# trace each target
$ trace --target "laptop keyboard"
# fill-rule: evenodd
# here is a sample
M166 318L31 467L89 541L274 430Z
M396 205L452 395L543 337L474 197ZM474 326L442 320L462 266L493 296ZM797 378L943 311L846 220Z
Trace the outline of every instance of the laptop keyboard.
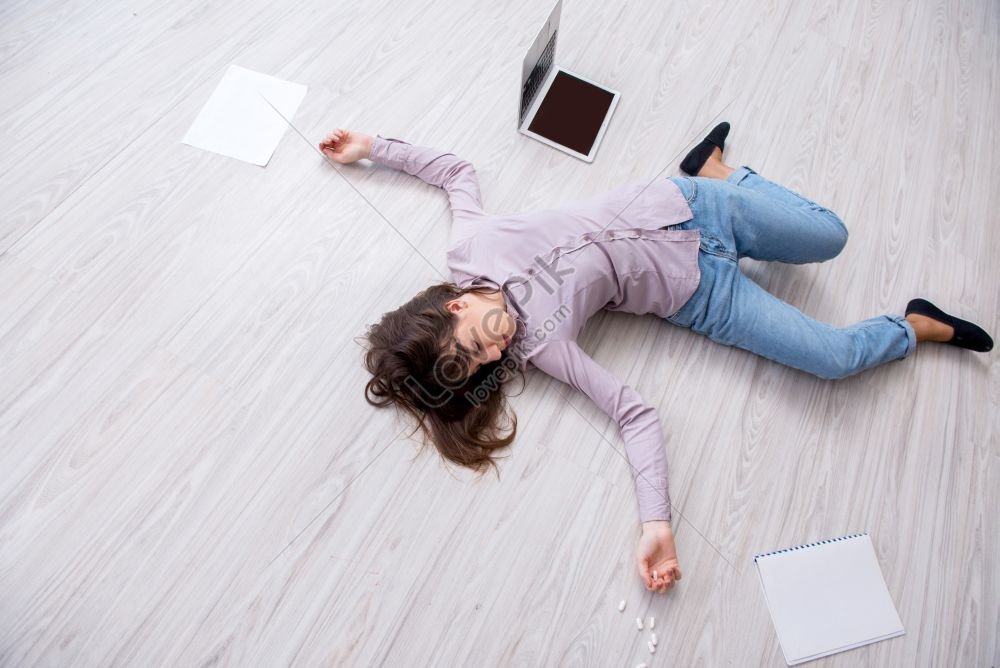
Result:
M522 88L520 119L522 123L525 115L541 85L552 66L558 29L552 35L540 57Z

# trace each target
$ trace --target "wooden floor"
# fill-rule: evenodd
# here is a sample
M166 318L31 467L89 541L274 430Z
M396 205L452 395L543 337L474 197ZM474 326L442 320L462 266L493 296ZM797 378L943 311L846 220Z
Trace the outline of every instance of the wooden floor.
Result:
M603 313L588 323L580 342L596 359L658 406L667 441L677 543L685 578L668 596L647 593L635 572L638 511L618 429L586 397L534 370L513 405L521 425L499 481L447 466L407 436L408 424L364 403L361 333L444 272L450 218L445 195L412 177L365 162L342 171L373 208L290 130L265 169L180 144L185 132L231 62L310 86L294 123L313 142L336 125L448 149L476 164L487 211L544 208L634 180L674 175L682 153L717 116L734 124L726 156L837 211L850 227L850 244L837 260L815 266L745 265L752 277L811 315L841 325L902 308L919 295L1000 332L1000 5L994 0L867 2L565 0L557 62L623 92L597 160L588 166L515 132L521 58L552 6L543 2L235 2L92 3L79 0L6 0L0 7L0 663L4 666L635 666L784 666L752 561L755 553L849 533L869 531L906 636L819 661L818 666L991 666L1000 664L1000 357L928 344L909 359L838 382L821 381L647 317ZM655 615L660 647L651 657L633 619Z

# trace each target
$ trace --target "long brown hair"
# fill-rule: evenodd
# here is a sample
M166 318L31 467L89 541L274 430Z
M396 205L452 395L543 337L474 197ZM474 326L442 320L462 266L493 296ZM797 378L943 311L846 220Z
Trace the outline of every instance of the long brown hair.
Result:
M368 327L366 335L369 345L364 357L365 366L373 376L365 386L365 398L371 405L382 408L394 406L415 418L419 430L431 441L444 459L482 474L491 466L499 476L499 469L491 453L509 445L516 438L517 416L508 411L503 385L517 375L518 366L505 350L498 361L481 365L477 372L468 377L467 370L473 366L472 354L455 336L456 316L445 307L446 302L471 292L494 292L487 286L460 288L453 283L443 282L428 287L396 310L383 314L381 321ZM509 434L503 433L509 425Z

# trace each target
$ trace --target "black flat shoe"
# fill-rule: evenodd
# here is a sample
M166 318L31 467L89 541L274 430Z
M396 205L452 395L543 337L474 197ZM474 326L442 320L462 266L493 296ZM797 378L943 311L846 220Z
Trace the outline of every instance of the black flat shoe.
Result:
M713 128L703 141L693 148L680 163L680 169L688 175L695 176L701 169L716 147L724 151L725 140L730 130L730 123L722 122Z
M944 312L929 301L922 299L914 299L909 302L904 313L908 315L912 313L925 316L953 327L954 335L947 343L961 348L979 352L989 352L993 347L993 340L983 329L973 323L956 318Z

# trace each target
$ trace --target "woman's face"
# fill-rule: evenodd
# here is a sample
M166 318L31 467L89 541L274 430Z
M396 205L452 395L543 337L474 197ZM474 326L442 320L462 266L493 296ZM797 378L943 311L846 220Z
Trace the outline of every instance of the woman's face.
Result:
M472 352L475 362L469 374L474 374L482 364L492 362L500 359L502 351L507 348L516 331L516 322L507 311L502 291L491 293L469 293L445 303L446 308L456 316L455 334L456 339Z

